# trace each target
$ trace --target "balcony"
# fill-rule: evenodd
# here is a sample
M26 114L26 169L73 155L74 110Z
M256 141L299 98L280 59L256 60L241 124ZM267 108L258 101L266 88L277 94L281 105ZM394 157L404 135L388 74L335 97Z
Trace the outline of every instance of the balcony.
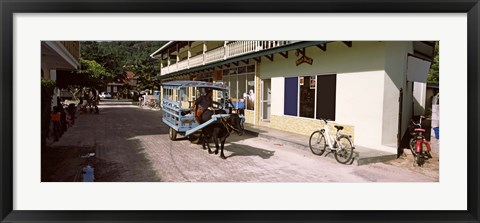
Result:
M221 47L208 51L203 54L198 55L185 60L180 61L176 63L170 65L161 69L161 75L175 72L216 62L233 58L239 56L251 53L274 48L287 45L294 43L299 41L235 41Z

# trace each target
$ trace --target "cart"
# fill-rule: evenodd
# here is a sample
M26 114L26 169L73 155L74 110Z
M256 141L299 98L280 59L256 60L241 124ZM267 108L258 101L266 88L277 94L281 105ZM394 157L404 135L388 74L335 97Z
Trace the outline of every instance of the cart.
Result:
M228 99L230 89L221 83L215 83L199 81L171 81L162 84L162 98L161 102L162 114L162 121L169 126L169 138L172 140L176 140L178 135L189 138L189 140L193 142L198 140L202 129L221 118L224 118L229 116L234 108ZM204 123L200 124L197 121L194 114L193 108L195 101L198 97L206 92L206 88L213 91L213 97L214 105L216 110L222 109L228 114L216 114L212 116L212 118ZM243 115L240 116L243 122L245 119Z

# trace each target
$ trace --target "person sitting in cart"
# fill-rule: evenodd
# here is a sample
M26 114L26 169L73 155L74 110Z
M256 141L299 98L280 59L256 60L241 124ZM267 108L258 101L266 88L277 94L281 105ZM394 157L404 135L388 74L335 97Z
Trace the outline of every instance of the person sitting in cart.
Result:
M205 110L210 108L213 109L213 98L212 100L213 93L211 89L207 89L206 91L206 95L201 96L195 101L194 108L195 116L198 123L200 123L200 117L201 115Z

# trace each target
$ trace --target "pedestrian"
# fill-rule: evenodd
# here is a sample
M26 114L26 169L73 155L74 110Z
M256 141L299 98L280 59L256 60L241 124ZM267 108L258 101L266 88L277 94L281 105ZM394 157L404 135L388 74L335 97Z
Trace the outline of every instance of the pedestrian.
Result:
M72 127L73 125L73 121L71 113L68 109L66 112L66 124L68 128Z
M61 136L61 125L60 121L61 117L60 111L59 113L58 110L57 106L54 106L51 115L51 121L53 124L53 131L54 141L58 141L60 136Z
M83 94L80 98L79 102L77 106L77 110L80 110L81 112L83 105L84 97Z
M57 109L60 111L61 117L61 121L60 119L62 132L66 132L68 127L67 128L66 112L64 108L62 107L64 106L61 106Z
M99 102L99 94L98 90L94 89L93 94L94 94L93 99L93 101L95 109L95 114L99 114L99 110L98 106Z

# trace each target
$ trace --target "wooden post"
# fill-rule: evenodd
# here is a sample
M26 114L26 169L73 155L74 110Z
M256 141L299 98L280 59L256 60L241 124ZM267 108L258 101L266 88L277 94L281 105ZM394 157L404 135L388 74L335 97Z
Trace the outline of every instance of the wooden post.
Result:
M190 67L190 59L191 55L190 46L190 41L188 41L187 44L187 62L188 60L187 65L188 70Z
M206 42L204 40L203 45L203 58L202 65L205 65L205 58L206 60L205 54L207 50Z
M224 60L228 59L227 58L227 51L228 53L227 46L227 42L229 41L224 41Z
M178 43L177 41L176 48L176 53L177 51L176 60L176 70L178 71L179 56L179 52Z
M170 56L170 52L168 47L167 52L167 70L169 74L170 70L170 63L171 65Z

